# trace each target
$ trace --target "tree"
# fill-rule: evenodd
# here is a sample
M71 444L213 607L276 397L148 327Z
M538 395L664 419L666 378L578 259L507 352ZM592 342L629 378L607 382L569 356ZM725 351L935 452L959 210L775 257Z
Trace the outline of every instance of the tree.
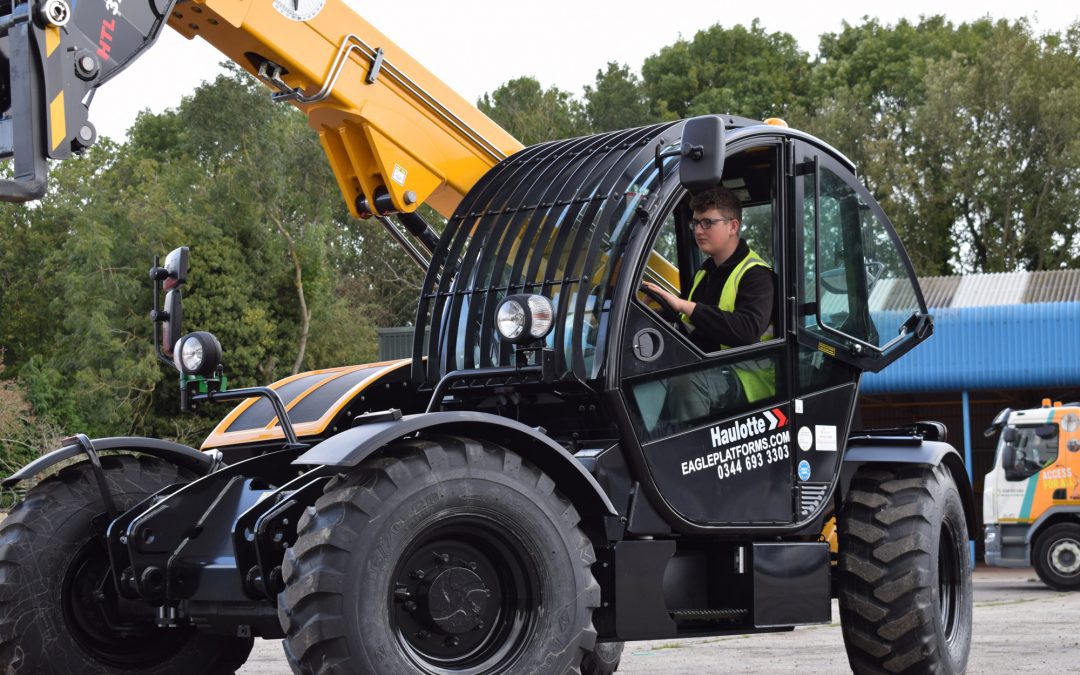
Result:
M645 60L642 70L645 87L653 103L656 116L663 119L679 118L705 114L728 113L761 119L773 116L783 116L808 93L810 82L809 56L799 49L793 36L786 33L767 33L756 19L749 28L737 25L729 29L718 24L697 33L691 41L680 40Z
M1075 24L1064 36L1052 33L1037 39L1026 21L995 23L985 49L970 61L959 55L931 66L926 76L926 99L912 123L917 149L915 160L921 166L940 166L942 171L929 174L925 192L946 196L945 211L954 241L951 262L957 270L967 272L993 272L1054 269L1080 263L1080 112L1080 23Z
M954 57L966 62L982 49L992 24L987 19L956 26L939 16L923 18L917 25L903 20L894 25L883 25L875 19L866 18L858 25L843 24L842 31L821 36L819 55L813 66L811 91L800 108L793 111L788 121L829 141L853 160L866 184L892 218L920 274L949 274L953 245L950 228L952 217L947 195L940 191L942 167L933 161L918 161L917 141L911 133L913 119L926 96L925 76L934 64Z
M583 105L570 94L554 87L544 90L536 79L529 77L520 77L505 83L489 94L484 94L477 103L479 109L523 143L529 145L551 140L569 138L586 134L589 130L587 116Z
M645 125L658 120L652 112L642 81L625 65L609 62L604 70L597 70L595 87L585 86L585 106L591 131L595 133L631 128Z

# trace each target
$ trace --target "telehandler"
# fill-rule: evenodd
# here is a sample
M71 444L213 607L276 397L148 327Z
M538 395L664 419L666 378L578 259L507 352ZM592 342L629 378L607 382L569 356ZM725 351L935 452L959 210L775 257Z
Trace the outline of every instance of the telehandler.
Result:
M972 602L967 539L978 530L963 462L936 422L877 432L852 429L861 373L880 370L930 336L934 327L909 260L889 221L844 156L822 141L785 126L717 114L525 148L337 0L0 0L0 157L12 158L0 198L25 202L45 195L48 160L64 160L95 142L88 108L95 90L150 47L165 24L189 37L200 35L309 117L354 216L377 218L427 272L417 307L413 359L302 373L265 387L229 389L220 344L210 333L182 331L182 294L190 262L183 246L152 267L157 353L179 373L182 408L239 400L198 451L163 439L74 437L3 481L32 486L0 526L0 663L10 673L230 673L246 660L254 638L283 639L288 664L299 673L612 673L624 641L780 631L831 620L831 599L837 596L848 658L854 672L964 672L970 647ZM689 195L720 183L737 193L743 208L743 235L776 275L773 338L708 354L690 342L683 322L642 286L645 279L675 293L688 288L702 259L690 231ZM772 374L767 392L732 397L696 418L672 414L673 381L692 373L726 380L751 367ZM415 212L425 202L450 219L439 235Z

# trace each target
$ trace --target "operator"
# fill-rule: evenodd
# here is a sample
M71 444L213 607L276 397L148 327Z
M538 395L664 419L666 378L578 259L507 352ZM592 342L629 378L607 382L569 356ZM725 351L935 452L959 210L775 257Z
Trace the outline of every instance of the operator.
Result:
M710 353L772 339L774 335L773 323L775 278L770 266L740 238L742 211L741 200L731 191L719 185L693 195L689 204L693 213L690 225L698 247L707 257L695 274L693 283L684 300L649 282L642 284L662 298L679 315L689 331L690 340L703 351ZM672 379L667 398L671 418L688 421L708 415L712 409L740 402L754 402L775 395L775 365L771 359L756 358L737 362L719 378L715 370L695 373Z

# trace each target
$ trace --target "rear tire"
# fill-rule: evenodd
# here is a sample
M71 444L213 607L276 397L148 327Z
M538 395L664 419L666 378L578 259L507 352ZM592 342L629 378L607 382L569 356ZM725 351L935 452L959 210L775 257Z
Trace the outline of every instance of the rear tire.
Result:
M933 468L917 465L882 465L861 468L853 479L839 518L839 561L837 578L842 630L851 668L855 673L939 673L950 675L964 672L971 647L972 594L966 521L957 486L944 464Z
M286 634L285 651L293 670L299 673L376 673L380 675L428 673L580 673L581 660L596 645L591 613L600 601L600 589L590 570L595 558L591 543L580 528L577 511L544 473L511 451L493 444L460 438L396 441L378 458L366 461L359 469L329 483L324 494L300 519L296 544L287 550L283 571L286 588L279 598L279 616Z
M169 675L222 675L235 672L246 660L254 640L203 634L193 628L157 629L151 624L126 623L127 636L116 630L115 592L109 571L109 559L98 533L107 523L107 515L90 466L86 462L65 468L31 489L0 526L0 670L10 675L23 673L68 675L72 674L109 673ZM124 511L168 484L191 481L192 476L165 462L152 458L117 455L100 458L110 491L119 510Z
M1033 553L1033 564L1040 579L1052 589L1060 591L1080 591L1080 524L1070 523L1059 523L1048 528L1037 537Z

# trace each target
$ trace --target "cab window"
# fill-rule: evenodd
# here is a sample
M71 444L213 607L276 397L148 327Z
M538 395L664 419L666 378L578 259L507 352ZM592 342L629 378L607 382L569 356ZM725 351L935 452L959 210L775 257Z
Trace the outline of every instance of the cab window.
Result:
M1003 431L999 443L998 453L1007 481L1017 481L1024 480L1056 462L1058 455L1059 433L1058 424L1049 424L1006 427Z

